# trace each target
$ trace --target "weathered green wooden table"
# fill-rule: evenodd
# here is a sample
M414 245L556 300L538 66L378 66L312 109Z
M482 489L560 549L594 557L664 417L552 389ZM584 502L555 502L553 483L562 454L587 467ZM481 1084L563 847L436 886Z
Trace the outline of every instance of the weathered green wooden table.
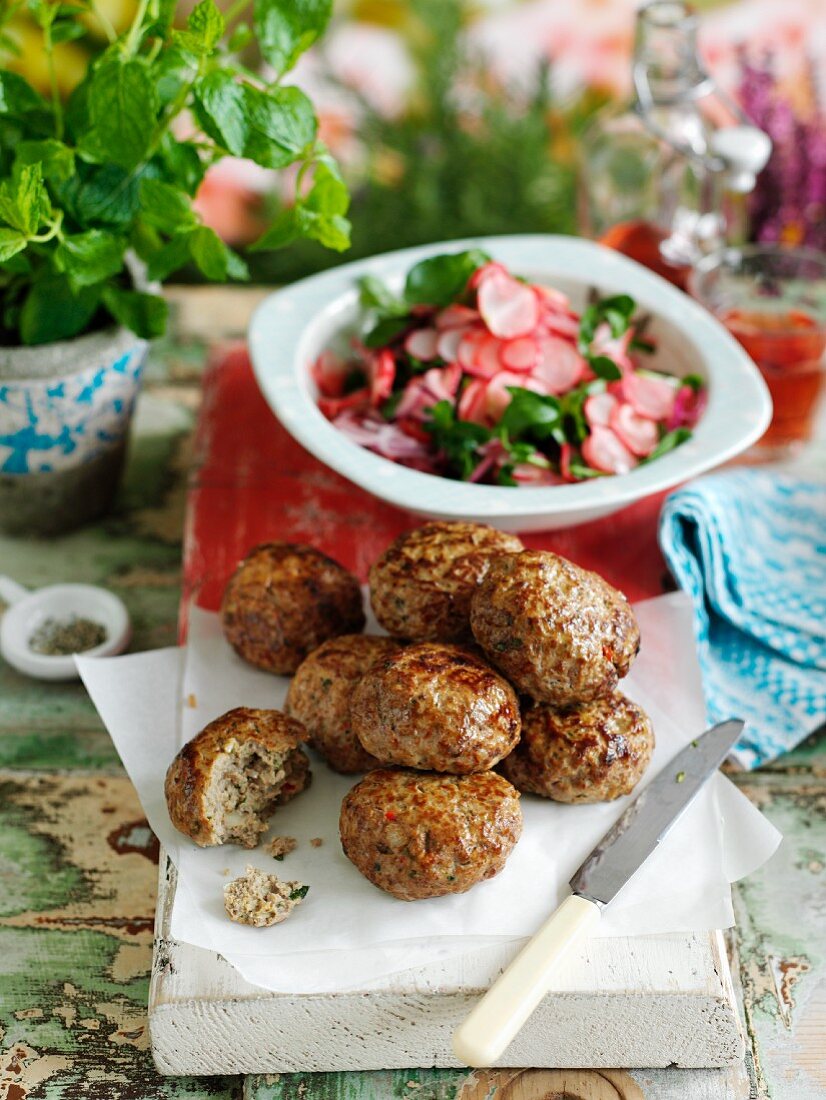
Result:
M737 1072L658 1071L561 1073L432 1071L235 1078L161 1078L152 1067L146 1016L158 850L107 734L80 685L47 685L25 679L0 663L0 1100L216 1097L222 1100L382 1100L403 1096L423 1100L532 1100L563 1096L607 1100L771 1097L775 1100L826 1098L826 736L816 737L772 766L735 780L785 834L784 844L769 865L734 888L738 925L731 937L733 971L739 977L748 1048L747 1065ZM240 335L257 292L176 291L174 334L154 351L140 405L130 465L117 510L103 523L62 539L40 543L0 538L0 570L33 587L64 579L107 585L127 602L135 628L133 650L175 643L184 491L200 375L209 341Z

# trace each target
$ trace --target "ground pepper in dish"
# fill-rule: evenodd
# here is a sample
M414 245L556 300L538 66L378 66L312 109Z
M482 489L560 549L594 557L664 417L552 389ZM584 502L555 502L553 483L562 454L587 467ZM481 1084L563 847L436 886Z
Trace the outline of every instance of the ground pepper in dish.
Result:
M106 641L108 635L105 627L99 622L86 618L72 615L68 620L46 619L32 634L29 639L29 648L36 653L48 656L63 656L85 652L100 645Z

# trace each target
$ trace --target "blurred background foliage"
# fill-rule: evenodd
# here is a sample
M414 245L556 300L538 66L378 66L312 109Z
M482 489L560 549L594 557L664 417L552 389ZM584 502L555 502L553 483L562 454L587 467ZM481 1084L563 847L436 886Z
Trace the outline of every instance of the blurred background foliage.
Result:
M577 232L578 223L577 149L582 132L602 105L627 96L635 0L337 0L335 26L297 69L296 78L319 105L323 136L344 166L353 194L353 248L341 257L304 242L276 255L250 257L253 279L283 282L348 259L433 240L506 232ZM826 247L826 120L821 99L826 92L826 0L699 0L705 57L715 73L772 136L776 150L752 200L753 236ZM244 245L286 198L291 184L245 162L223 162L209 172L198 201L202 215L230 244ZM134 12L134 0L97 0L98 15L89 15L84 35L57 47L60 90L67 95L106 40L103 21L120 31ZM2 61L46 88L45 62L22 0L0 0L18 5ZM178 5L182 21L194 0ZM244 60L257 65L254 44Z

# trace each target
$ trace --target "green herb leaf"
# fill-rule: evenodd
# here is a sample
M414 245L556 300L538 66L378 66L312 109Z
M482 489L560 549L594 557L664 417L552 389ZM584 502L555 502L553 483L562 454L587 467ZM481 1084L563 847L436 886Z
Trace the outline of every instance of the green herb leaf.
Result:
M289 894L289 899L295 901L303 899L307 894L310 887L307 885L301 885Z
M54 44L64 43L84 37L88 33L87 29L83 23L72 21L68 19L53 22L51 30L51 39Z
M364 336L362 341L367 348L379 348L391 343L409 328L410 322L407 316L401 317L391 316L381 320Z
M106 55L93 74L87 97L90 122L90 129L82 136L81 145L87 153L100 162L113 163L125 169L132 169L142 161L148 152L156 122L156 99L154 85L148 68L142 60L124 59L115 55Z
M435 404L428 412L429 419L424 423L425 429L431 433L435 445L447 458L451 472L465 481L469 477L480 460L479 448L493 437L493 432L482 426L471 422L459 420L451 401L443 400Z
M332 0L255 0L254 17L256 37L262 53L267 62L281 75L293 67L298 58L323 32L329 20L332 10Z
M600 355L588 357L588 362L596 377L609 381L622 379L622 372L615 362L606 356Z
M553 430L559 423L561 415L561 406L558 398L548 395L542 395L521 387L506 387L512 398L498 424L498 428L514 440L527 433L539 439L547 439L553 435Z
M139 188L141 175L130 173L114 165L88 165L79 160L76 175L56 188L59 200L73 219L81 225L121 229L129 225L136 216L139 206Z
M23 250L27 244L27 239L26 235L14 229L0 228L0 263L4 263Z
M640 464L651 462L674 449L692 437L692 430L682 427L673 430L665 434L654 449Z
M160 145L159 156L165 170L165 174L172 182L177 183L188 195L194 195L203 179L207 166L202 159L197 145L193 142L178 141L171 135L166 135Z
M197 223L197 218L192 209L190 198L185 192L174 186L156 179L144 178L140 185L140 197L143 221L162 232L170 235L193 228Z
M254 32L251 26L246 23L238 23L230 35L227 45L230 52L239 52L243 50L255 40Z
M36 234L50 213L51 205L44 185L41 164L36 164L16 166L11 176L0 183L0 218L13 228L30 237Z
M19 322L21 339L24 345L37 345L70 338L79 334L86 328L99 306L100 292L98 287L90 287L74 293L66 277L61 274L45 273L34 279L21 309Z
M581 317L578 346L581 353L587 355L597 329L603 322L607 322L613 337L620 337L627 329L636 306L634 299L626 294L601 299L587 307Z
M189 16L187 23L187 30L176 35L176 39L185 47L203 55L209 55L217 45L224 33L225 25L224 17L213 0L200 0Z
M243 260L226 245L210 227L198 226L188 234L189 249L192 259L207 278L217 281L222 281L228 278L244 280L249 276L247 267Z
M480 250L474 250L431 257L416 264L408 273L405 288L405 299L410 304L425 304L435 306L445 306L456 300L465 290L470 277L477 269L490 260L489 256Z
M244 108L248 125L248 132L243 154L264 167L281 168L293 163L316 140L317 122L312 104L304 93L295 87L278 87L270 91L263 91L244 84Z
M42 140L25 140L14 146L15 166L28 166L39 163L44 177L58 182L68 180L75 172L75 162L74 151L62 142L55 139L46 139Z
M168 311L167 303L160 296L138 291L128 290L109 284L103 290L102 295L105 306L116 320L122 325L130 329L143 339L151 339L161 335L165 328Z
M358 282L361 306L366 309L375 309L382 313L390 315L401 315L407 313L407 305L392 292L381 280L371 275L367 275L360 278Z
M47 110L47 105L45 101L30 85L24 78L16 73L7 71L0 71L0 115L9 115L20 116L30 112Z
M249 131L246 113L245 89L238 81L234 74L227 70L218 69L209 73L196 82L194 89L195 109L200 124L210 137L234 156L242 156L247 146Z
M186 265L190 259L190 244L187 234L178 234L151 255L147 256L147 275L150 280L163 282L171 275Z
M681 379L682 385L690 387L694 392L698 392L704 388L706 384L705 380L699 375L694 373L690 373Z
M275 250L287 246L298 238L301 232L298 221L296 207L288 207L280 212L266 232L251 246L251 251Z
M103 230L94 229L80 234L68 235L63 238L55 252L54 262L58 270L66 274L71 286L75 290L98 283L118 273L123 268L123 257L126 246L126 240Z

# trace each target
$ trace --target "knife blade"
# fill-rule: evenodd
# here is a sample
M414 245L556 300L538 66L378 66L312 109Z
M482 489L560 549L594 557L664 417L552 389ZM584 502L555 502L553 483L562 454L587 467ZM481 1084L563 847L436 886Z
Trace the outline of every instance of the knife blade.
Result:
M599 919L601 913L648 858L730 751L745 724L734 718L709 729L679 753L632 802L571 879L571 893L509 965L454 1033L453 1051L462 1064L477 1067L489 1066L498 1059L548 991L553 968L566 951Z

